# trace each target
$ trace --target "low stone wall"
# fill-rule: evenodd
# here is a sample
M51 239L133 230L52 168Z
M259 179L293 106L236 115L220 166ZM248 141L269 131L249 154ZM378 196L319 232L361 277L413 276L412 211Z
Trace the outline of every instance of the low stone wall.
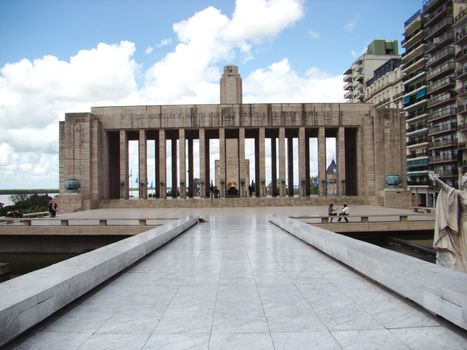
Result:
M189 216L137 235L72 258L48 267L13 279L0 284L0 346L6 343L18 335L36 324L87 292L177 236L198 222L198 217Z
M269 220L286 231L354 269L404 297L410 299L426 309L446 319L462 328L467 330L467 274L450 270L424 261L344 236L282 216L273 215Z

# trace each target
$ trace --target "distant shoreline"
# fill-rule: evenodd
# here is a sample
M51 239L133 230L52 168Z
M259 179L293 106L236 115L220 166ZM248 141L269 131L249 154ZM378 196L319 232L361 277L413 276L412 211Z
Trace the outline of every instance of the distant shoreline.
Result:
M59 193L59 189L0 189L0 195L17 194L31 194L38 193L36 194L53 193Z

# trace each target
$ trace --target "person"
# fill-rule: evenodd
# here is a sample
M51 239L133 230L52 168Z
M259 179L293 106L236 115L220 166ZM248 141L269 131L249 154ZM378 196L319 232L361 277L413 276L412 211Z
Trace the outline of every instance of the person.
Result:
M215 198L215 186L214 186L212 181L211 180L210 187L210 198Z
M256 197L256 193L255 183L253 179L251 182L251 191L253 194L254 192ZM250 197L252 196L251 194Z
M335 211L334 207L335 206L331 203L328 208L328 214L330 221L330 223L332 223L333 217L338 215L337 214Z
M339 221L340 223L343 216L345 220L347 222L349 222L348 218L345 216L348 216L350 212L350 210L346 203L343 207L342 209L339 213L338 223Z
M48 209L50 216L51 217L55 217L56 215L57 207L57 203L53 201L50 201L49 204Z
M457 190L451 187L439 179L439 175L434 173L433 171L429 171L428 175L431 181L439 185L441 189L438 195L436 203L436 216L433 245L436 250L436 264L460 271L467 272L467 172L462 176L461 190Z

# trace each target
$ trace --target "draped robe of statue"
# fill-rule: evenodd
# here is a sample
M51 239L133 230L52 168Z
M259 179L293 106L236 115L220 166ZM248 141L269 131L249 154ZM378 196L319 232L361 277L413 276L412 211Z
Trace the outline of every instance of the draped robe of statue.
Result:
M436 219L433 244L437 254L437 264L460 271L467 272L467 192L457 190L447 185L439 179L435 179L441 187L436 204Z

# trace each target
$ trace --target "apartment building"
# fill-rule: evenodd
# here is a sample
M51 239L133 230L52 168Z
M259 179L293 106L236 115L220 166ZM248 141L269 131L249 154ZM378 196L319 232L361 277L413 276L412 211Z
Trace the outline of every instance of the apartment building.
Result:
M454 29L454 39L456 54L456 80L457 102L457 129L459 167L459 180L463 173L467 171L467 125L466 121L467 111L467 7L464 1L463 5L459 7L458 11L454 18L453 31Z
M409 18L404 25L404 39L401 44L405 49L403 56L403 83L404 87L403 106L407 125L407 158L408 186L417 197L419 205L433 206L436 192L427 176L429 170L433 170L440 175L441 179L448 184L457 188L459 183L459 175L463 171L458 169L462 162L462 154L463 144L458 142L459 136L463 134L462 114L458 113L458 101L456 97L463 88L462 75L463 63L455 62L462 58L463 40L458 39L455 44L454 21L461 29L464 19L459 15L466 2L465 0L424 0L422 9Z
M364 102L373 104L377 108L402 108L402 97L403 93L402 76L402 61L400 58L396 59L395 58L389 60L378 68L374 70L373 77L366 82L366 86Z
M397 59L401 57L398 54L398 40L388 41L378 39L372 41L368 46L366 52L355 61L352 64L344 73L344 80L345 84L344 88L345 92L344 98L349 102L358 103L364 102L367 83L373 77L375 69L379 67L390 59Z

